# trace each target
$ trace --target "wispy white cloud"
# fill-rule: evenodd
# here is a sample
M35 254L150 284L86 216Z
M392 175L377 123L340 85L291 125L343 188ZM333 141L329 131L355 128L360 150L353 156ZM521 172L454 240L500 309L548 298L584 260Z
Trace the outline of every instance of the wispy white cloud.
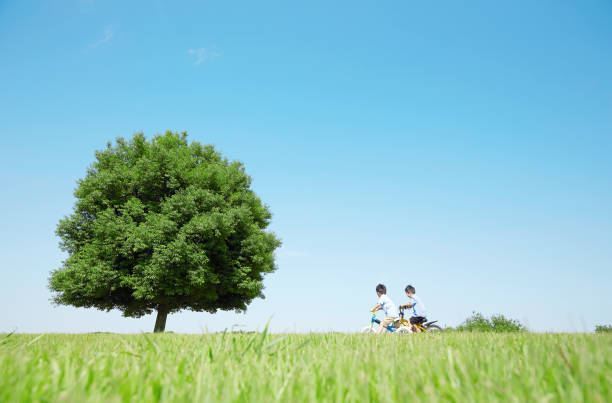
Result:
M91 47L98 47L105 44L109 42L114 35L114 28L111 24L105 28L104 37L101 39L92 44Z
M188 49L187 53L195 57L194 65L198 65L202 63L216 58L221 55L213 48L212 49L202 48L192 49Z

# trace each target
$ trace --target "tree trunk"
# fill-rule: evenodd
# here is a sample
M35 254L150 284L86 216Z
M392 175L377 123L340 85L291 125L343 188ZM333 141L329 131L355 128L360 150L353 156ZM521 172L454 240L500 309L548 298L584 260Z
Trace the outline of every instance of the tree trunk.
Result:
M157 312L157 316L154 328L154 332L156 333L165 331L166 321L169 309L166 305L160 304L158 307Z

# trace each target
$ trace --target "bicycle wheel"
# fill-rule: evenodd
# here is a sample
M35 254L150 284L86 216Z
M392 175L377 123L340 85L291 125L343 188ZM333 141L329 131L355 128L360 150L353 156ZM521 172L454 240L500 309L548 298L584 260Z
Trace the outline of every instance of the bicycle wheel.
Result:
M430 332L436 333L439 332L443 332L443 329L439 326L434 324L429 326L428 325L427 330Z
M374 329L370 326L367 326L363 328L362 327L361 332L363 334L368 334L375 333Z
M403 326L399 328L398 328L396 332L396 333L401 334L408 334L413 332L408 328Z

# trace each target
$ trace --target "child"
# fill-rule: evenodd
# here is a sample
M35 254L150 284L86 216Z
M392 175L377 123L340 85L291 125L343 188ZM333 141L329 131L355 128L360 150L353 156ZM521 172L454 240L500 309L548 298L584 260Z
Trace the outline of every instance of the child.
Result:
M400 308L412 308L412 316L409 320L412 326L412 331L419 331L415 325L420 324L426 322L426 312L425 307L421 300L415 294L415 289L412 285L408 285L405 289L405 292L411 302L404 304L400 305Z
M370 310L373 312L379 310L384 310L385 318L381 322L377 332L379 335L383 330L383 329L391 325L398 317L398 312L396 306L386 294L386 287L382 284L378 284L376 287L376 292L379 298L378 303Z

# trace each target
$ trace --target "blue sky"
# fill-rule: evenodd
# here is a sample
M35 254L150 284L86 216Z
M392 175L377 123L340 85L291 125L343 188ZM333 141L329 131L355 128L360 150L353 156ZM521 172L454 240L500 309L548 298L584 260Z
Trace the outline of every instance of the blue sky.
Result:
M394 301L404 302L403 287L412 283L434 319L453 326L475 311L504 314L522 320L535 331L591 331L596 324L612 323L612 43L612 4L608 1L419 2L415 1L285 2L135 2L80 0L0 2L0 179L3 185L0 201L0 273L0 331L40 332L151 331L155 317L123 318L120 313L51 306L47 275L65 259L54 232L58 220L72 211L74 184L108 140L142 131L149 137L166 130L189 131L190 139L213 144L227 157L243 161L260 197L269 204L274 216L271 227L285 243L277 253L278 271L266 277L266 300L256 300L246 314L181 313L168 317L167 329L180 332L216 331L238 324L244 329L261 328L271 316L274 331L355 331L368 323L368 309L376 303L375 284L385 282Z

